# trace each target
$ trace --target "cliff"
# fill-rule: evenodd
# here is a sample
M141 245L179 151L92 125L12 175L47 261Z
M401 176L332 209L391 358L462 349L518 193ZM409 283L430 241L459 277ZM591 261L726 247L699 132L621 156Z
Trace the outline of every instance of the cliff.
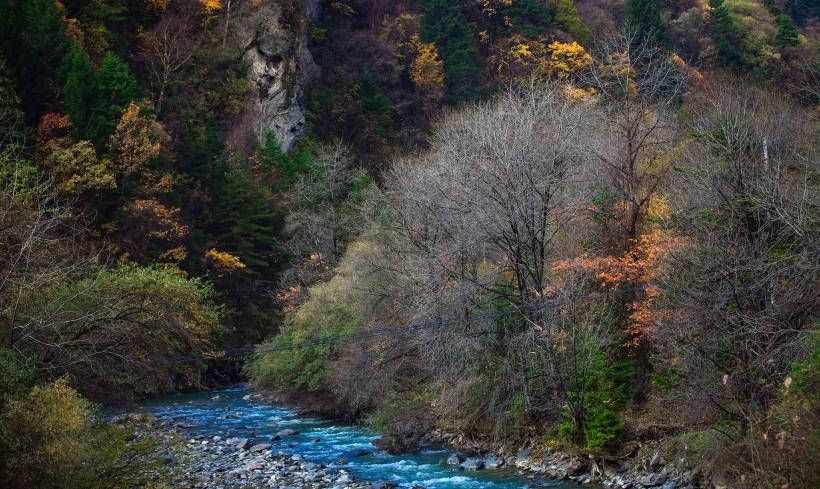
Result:
M284 150L289 151L303 133L305 121L303 106L304 86L318 75L319 71L307 46L307 30L310 23L317 19L321 6L321 0L305 0L294 5L289 2L243 2L238 9L232 35L233 41L244 53L244 57L249 66L248 77L255 90L252 102L253 127L257 137L263 137L268 131L272 131Z

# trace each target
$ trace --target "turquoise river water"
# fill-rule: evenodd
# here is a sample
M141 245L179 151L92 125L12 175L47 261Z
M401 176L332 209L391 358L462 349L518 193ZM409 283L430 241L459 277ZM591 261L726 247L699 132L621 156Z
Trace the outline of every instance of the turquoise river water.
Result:
M272 442L274 449L300 454L309 461L331 465L341 457L349 462L345 467L357 480L378 482L393 481L403 488L420 485L428 489L496 489L549 488L566 489L579 487L563 482L539 479L512 469L487 470L467 472L443 463L452 450L430 447L413 454L390 455L376 450L372 442L378 435L364 427L333 422L302 415L295 409L244 398L249 392L245 388L238 388L170 396L147 403L142 407L157 418L165 420L176 420L186 425L189 436L200 435L230 437L246 437L257 443ZM273 434L287 428L297 430L299 435L280 441L270 441ZM361 456L364 451L371 454Z

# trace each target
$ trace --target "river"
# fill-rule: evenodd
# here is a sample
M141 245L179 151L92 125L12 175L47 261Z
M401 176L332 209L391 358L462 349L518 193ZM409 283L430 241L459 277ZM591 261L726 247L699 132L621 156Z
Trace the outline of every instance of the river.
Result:
M176 420L185 425L190 436L248 437L257 443L266 442L273 443L274 449L300 455L310 461L332 467L335 461L343 459L349 462L343 467L359 481L391 481L406 489L415 485L430 489L479 489L517 489L543 487L564 489L580 487L563 482L538 479L513 469L463 471L444 462L452 450L430 447L422 449L419 453L392 455L376 451L371 442L379 436L364 427L327 421L303 415L293 408L262 402L246 397L249 391L241 387L229 389L169 396L146 403L143 408L159 419L168 421ZM282 429L295 429L299 434L280 441L271 441L272 437ZM364 451L370 455L361 456Z

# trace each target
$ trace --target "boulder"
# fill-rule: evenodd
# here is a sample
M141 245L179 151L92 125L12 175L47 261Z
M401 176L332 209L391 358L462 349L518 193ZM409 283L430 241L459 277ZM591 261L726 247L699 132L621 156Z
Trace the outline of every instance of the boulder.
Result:
M285 429L278 431L275 436L275 439L279 439L285 437L294 436L299 434L299 432L295 430L291 429Z
M457 465L461 464L464 460L464 458L458 454L451 454L446 460L446 464L451 465Z
M250 449L251 452L259 452L270 449L271 448L271 444L267 443L260 443L262 444L253 445Z
M493 454L491 454L484 457L484 464L486 468L491 469L496 469L502 467L505 463L504 459Z
M516 467L522 468L526 467L530 464L531 450L529 449L521 449L516 456L515 463Z
M472 457L465 460L461 463L459 467L463 470L469 471L482 470L484 467L484 461L481 459L476 457Z

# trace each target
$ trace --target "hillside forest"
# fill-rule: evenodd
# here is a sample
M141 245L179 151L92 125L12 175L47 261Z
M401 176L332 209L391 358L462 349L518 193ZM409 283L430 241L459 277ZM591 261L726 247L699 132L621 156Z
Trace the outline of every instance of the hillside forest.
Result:
M472 440L617 459L654 449L699 467L702 487L820 488L820 2L808 0L0 0L0 406L0 482L7 488L168 487L152 473L149 442L134 443L128 429L106 422L104 410L176 392L247 382L315 414L368 424L395 450L412 450L433 428L454 432ZM291 141L267 126L253 106L262 89L249 76L248 29L262 13L284 40L282 93L305 117ZM311 75L301 76L296 63L297 46L310 51Z

